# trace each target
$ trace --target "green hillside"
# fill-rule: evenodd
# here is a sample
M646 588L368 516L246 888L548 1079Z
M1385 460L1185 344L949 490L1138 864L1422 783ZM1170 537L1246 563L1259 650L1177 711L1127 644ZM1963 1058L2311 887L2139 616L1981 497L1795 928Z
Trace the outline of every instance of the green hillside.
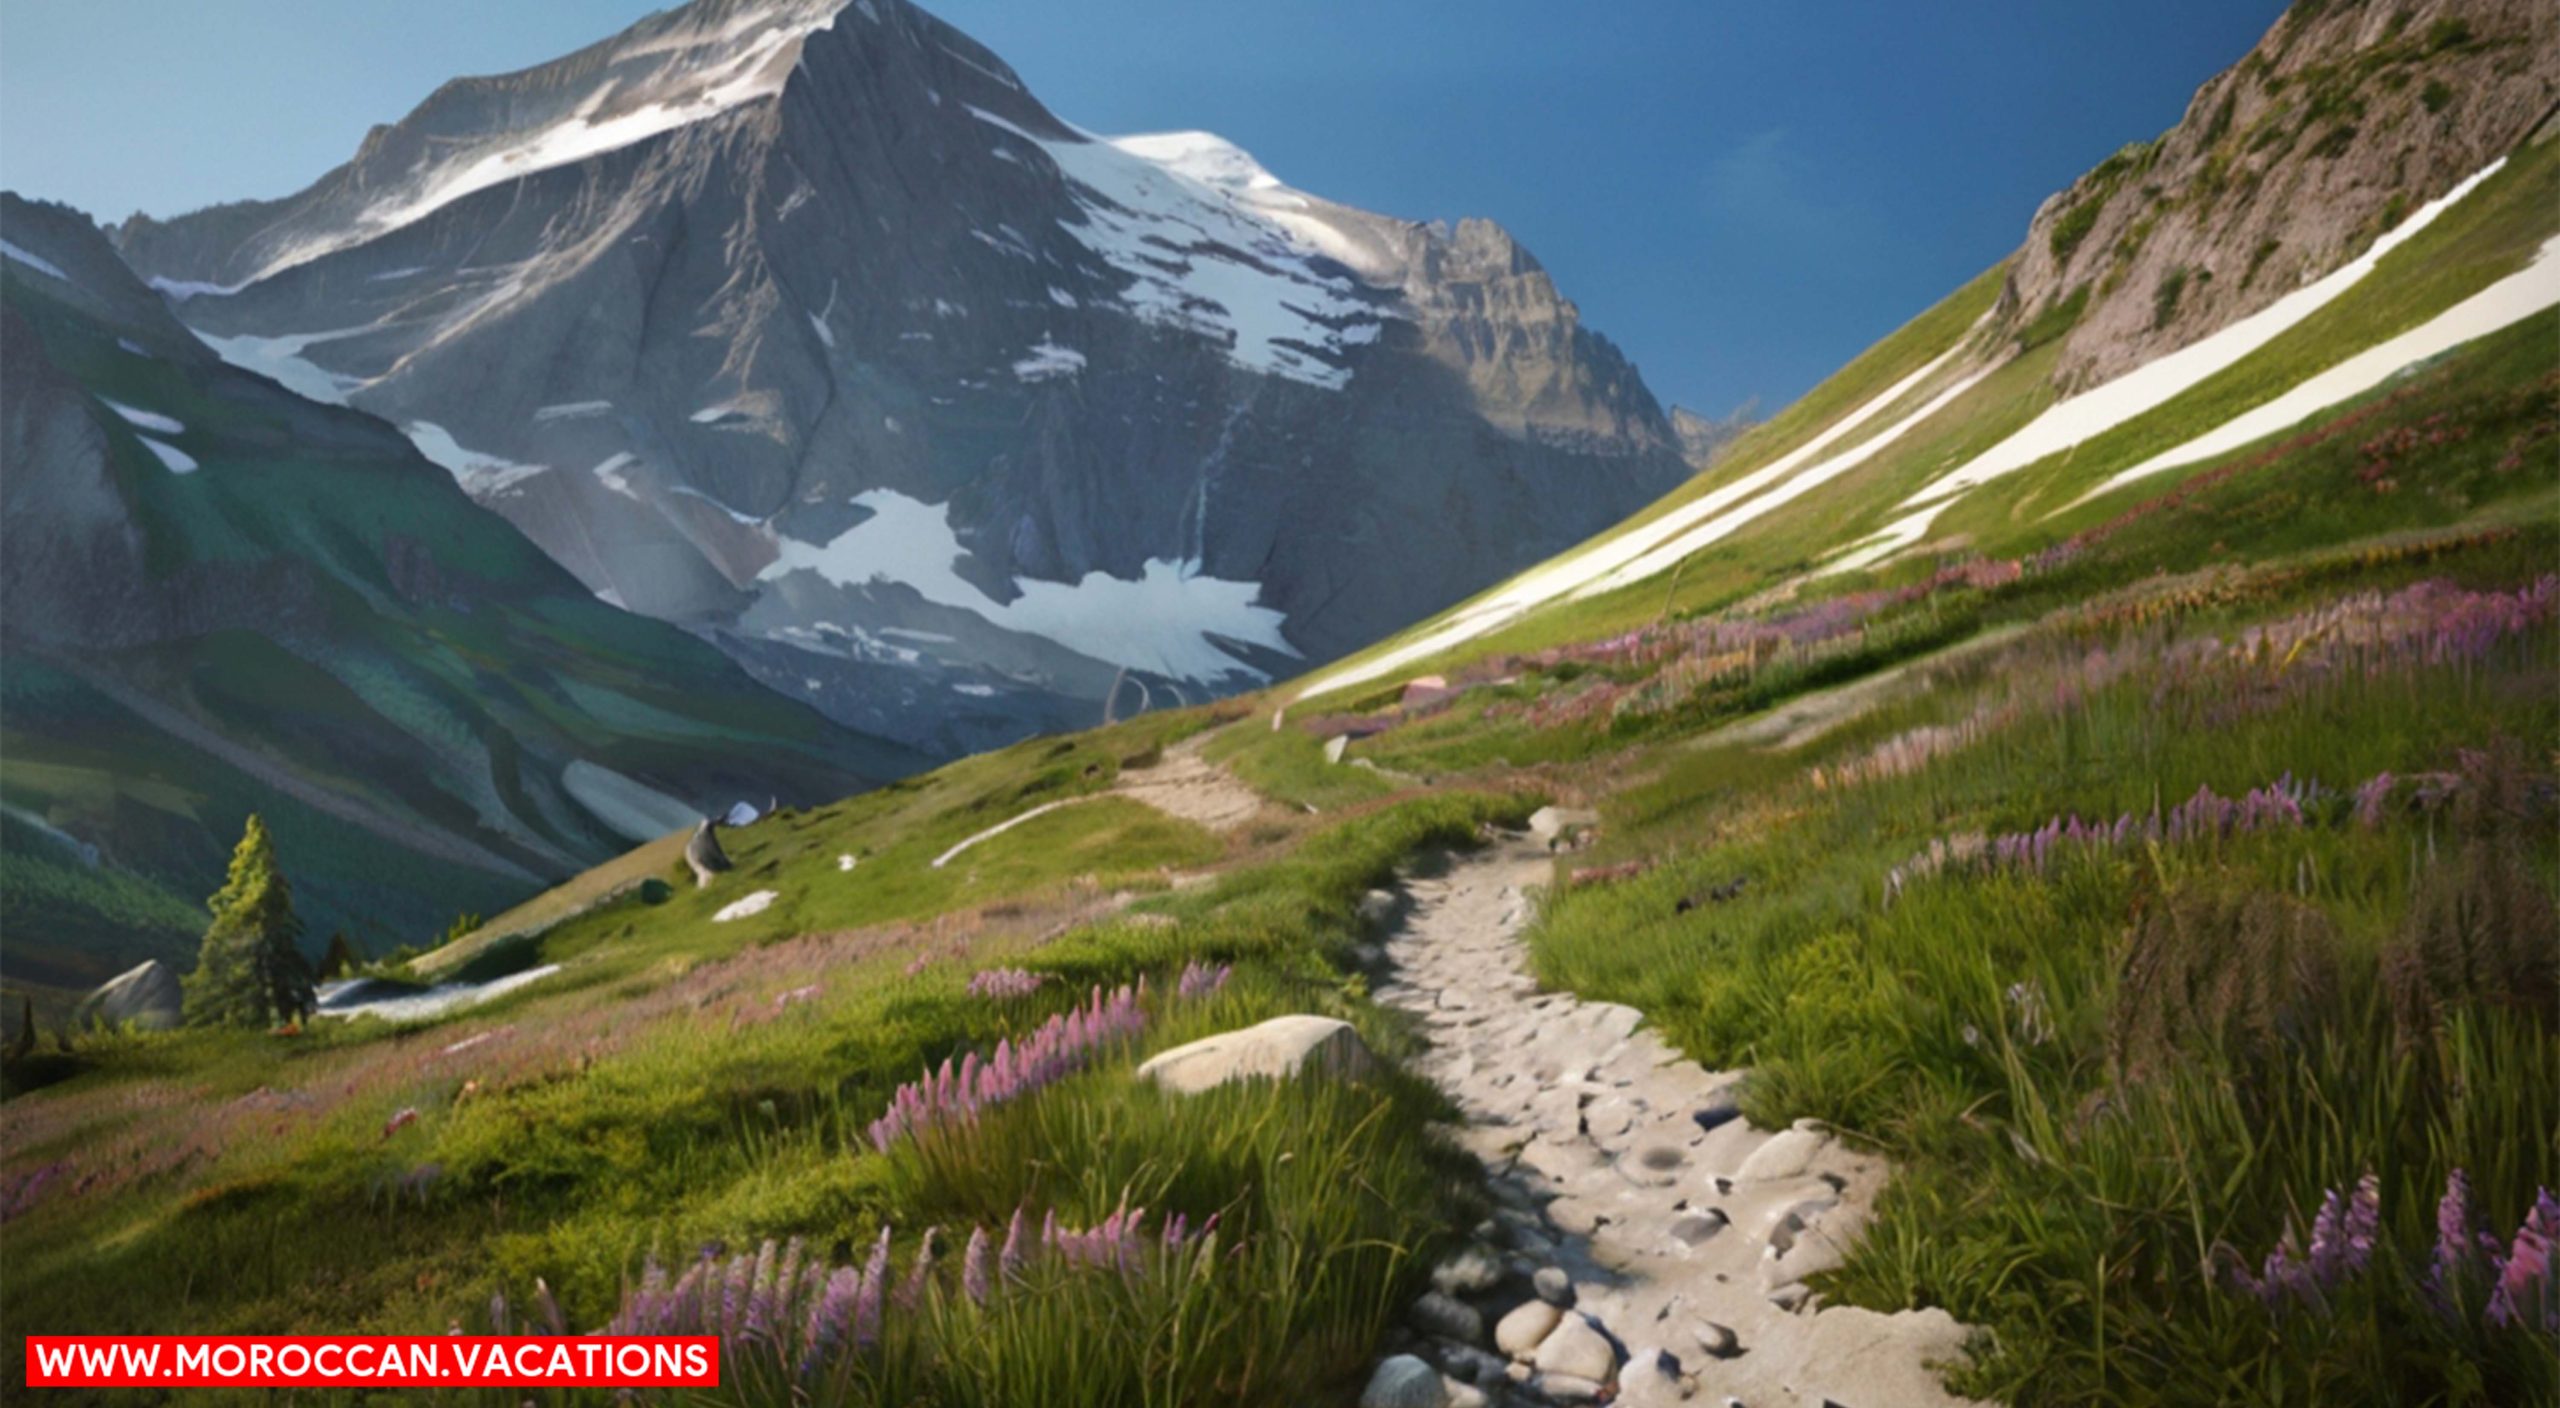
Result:
M308 1033L100 1037L13 1067L27 1091L0 1106L12 1334L146 1326L162 1332L589 1330L650 1309L669 1276L699 1264L769 1307L813 1268L925 1267L862 1337L828 1341L794 1319L734 1332L722 1402L1187 1404L1351 1402L1443 1258L1502 1216L1420 1064L1425 1027L1371 995L1393 909L1375 898L1558 802L1597 810L1588 847L1558 852L1528 933L1546 987L1634 1008L1677 1051L1742 1080L1740 1113L1772 1131L1812 1119L1894 1170L1863 1236L1810 1284L1829 1305L1945 1309L1973 1331L1954 1391L2019 1404L2560 1402L2560 1283L2533 1268L2560 1174L2560 311L2538 303L2248 443L2092 494L2110 480L2536 269L2560 231L2560 142L2529 143L2289 328L2107 428L1936 500L1912 502L2052 409L2055 341L1986 274L1879 345L1629 526L1340 665L1247 698L1021 745L725 834L731 866L701 888L664 843L571 881L420 968L527 984L418 1023L324 1021ZM1293 1012L1344 1018L1383 1061L1372 1079L1314 1074L1178 1097L1135 1075L1150 1054ZM1018 1095L907 1133L885 1125L903 1084L987 1061L1129 984L1115 1027ZM1142 1209L1133 1267L1035 1268L983 1294L959 1249L1021 1216L1085 1229ZM1572 576L1645 530L1758 505L1723 534L1630 581ZM1250 789L1259 809L1213 827L1147 787L1188 768L1199 786ZM157 899L101 886L77 902L159 923ZM279 830L286 871L332 864L327 842ZM1850 557L1934 501L1946 506L1891 551ZM240 676L199 662L204 698Z
M307 402L217 361L169 318L76 215L8 198L12 241L48 250L62 278L18 259L0 261L0 307L11 370L12 497L6 674L0 674L0 799L9 809L0 860L0 921L10 982L80 989L146 958L187 958L244 816L259 811L295 853L314 950L339 928L374 952L431 939L459 912L493 912L693 814L780 793L812 800L912 770L907 752L845 731L751 683L708 646L664 625L606 607L377 421ZM638 816L617 812L570 775L624 778L666 799ZM90 520L44 516L63 501L102 506ZM173 473L156 446L180 453L190 469Z

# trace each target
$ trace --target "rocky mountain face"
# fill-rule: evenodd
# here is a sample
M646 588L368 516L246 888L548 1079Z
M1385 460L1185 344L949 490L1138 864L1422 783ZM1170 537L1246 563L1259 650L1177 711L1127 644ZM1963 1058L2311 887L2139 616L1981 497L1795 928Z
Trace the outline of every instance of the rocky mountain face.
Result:
M559 61L512 75L453 82L302 194L118 227L120 250L225 357L390 420L605 600L705 635L771 685L854 725L945 754L1239 686L1353 649L1604 527L1686 476L1673 431L1630 363L1582 321L1530 254L1490 222L1426 225L1353 210L1286 186L1234 146L1202 132L1101 140L1052 115L992 52L903 0L699 0Z
M308 400L224 362L179 324L78 212L0 194L0 466L0 716L11 764L0 806L0 915L12 979L81 987L147 957L174 958L191 946L245 814L261 811L277 834L316 946L342 925L375 950L432 936L460 909L494 909L737 799L821 799L914 770L923 759L770 694L717 652L675 628L609 608L378 419Z
M1721 417L1709 417L1676 405L1670 410L1670 422L1682 454L1694 466L1703 468L1712 463L1724 450L1759 423L1756 400L1741 406Z
M2012 267L2004 308L2033 341L2064 337L2056 374L2065 390L2094 385L2245 317L2354 256L2410 211L2442 195L2508 150L2560 101L2560 12L2537 0L2419 0L2415 3L2302 0L2287 11L2245 59L2200 87L2180 123L2152 142L2127 147L2043 204Z

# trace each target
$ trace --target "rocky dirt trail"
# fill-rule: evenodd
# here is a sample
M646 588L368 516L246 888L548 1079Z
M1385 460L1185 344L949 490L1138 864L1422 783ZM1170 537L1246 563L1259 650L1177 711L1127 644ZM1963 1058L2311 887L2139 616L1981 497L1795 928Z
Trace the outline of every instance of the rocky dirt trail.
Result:
M1112 792L1138 800L1176 818L1194 823L1218 834L1239 828L1265 805L1262 797L1223 768L1209 761L1202 751L1215 732L1195 735L1165 749L1161 761L1151 768L1122 772Z
M1444 1263L1410 1317L1415 1352L1382 1363L1363 1398L1364 1408L1468 1408L1487 1403L1741 1404L1751 1408L1935 1408L1955 1404L1928 1365L1960 1357L1966 1331L1942 1309L1889 1314L1820 1304L1801 1278L1836 1265L1865 1222L1887 1167L1808 1122L1776 1133L1751 1127L1735 1110L1736 1073L1709 1072L1656 1039L1635 1009L1539 990L1521 936L1531 916L1530 891L1550 880L1552 857L1541 840L1510 838L1406 884L1384 950L1380 1000L1419 1015L1433 1048L1420 1068L1452 1097L1465 1118L1455 1137L1483 1162L1499 1213L1475 1230L1475 1243Z

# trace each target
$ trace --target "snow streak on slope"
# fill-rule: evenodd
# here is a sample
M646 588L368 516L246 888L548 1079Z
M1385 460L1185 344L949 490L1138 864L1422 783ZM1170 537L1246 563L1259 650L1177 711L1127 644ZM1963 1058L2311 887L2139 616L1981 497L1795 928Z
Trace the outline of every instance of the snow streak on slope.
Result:
M807 35L833 26L833 4L804 4L791 8L753 9L714 30L677 34L625 47L606 60L602 71L612 74L556 119L501 130L482 141L457 147L425 167L399 189L361 210L348 225L278 251L245 282L253 282L416 221L453 201L507 181L607 153L780 92ZM229 293L244 285L204 290Z
M851 500L872 515L823 545L782 538L777 559L760 574L765 581L808 570L841 587L879 583L904 584L930 602L969 610L1000 628L1050 639L1082 654L1116 665L1176 678L1214 681L1227 676L1258 674L1214 643L1212 636L1291 655L1296 653L1281 634L1284 614L1256 604L1261 586L1199 575L1197 562L1151 559L1134 583L1096 570L1074 584L1018 578L1015 598L1001 603L954 570L967 551L948 522L948 510L889 490L870 490Z
M1140 320L1190 330L1226 345L1228 358L1241 367L1333 389L1347 384L1352 373L1343 360L1346 349L1376 340L1382 314L1348 273L1320 271L1310 260L1331 255L1305 228L1312 221L1275 219L1269 207L1299 208L1308 205L1240 150L1207 134L1187 133L1117 139L1042 139L996 114L971 106L972 116L1047 154L1075 189L1083 220L1064 226L1079 242L1132 281L1121 297Z
M1922 539L1937 516L1965 493L2124 424L2163 405L2247 357L2353 288L2393 249L2415 235L2505 165L2503 157L2416 212L2374 242L2363 255L2250 316L2088 392L2053 405L2009 437L1915 493L1901 506L1912 511L1820 571L1826 576L1867 567Z
M47 260L5 240L0 240L0 256L67 283L70 279L59 267Z
M2530 265L2459 303L2424 324L2335 365L2276 398L2174 448L2116 474L2076 502L2081 502L2164 470L2209 459L2295 425L2307 417L2373 389L2394 376L2466 342L2481 338L2560 304L2560 237L2542 244Z
M1512 623L1537 607L1570 594L1584 594L1633 581L1675 565L1690 549L1670 550L1675 543L1712 541L1805 489L1790 487L1769 503L1731 507L1776 484L1946 368L1972 333L1970 329L1957 345L1861 405L1800 446L1768 464L1658 517L1527 571L1481 601L1459 608L1447 621L1414 640L1369 661L1322 675L1298 692L1301 699L1367 682ZM1860 463L1972 385L1979 373L1872 438L1805 471L1826 480Z

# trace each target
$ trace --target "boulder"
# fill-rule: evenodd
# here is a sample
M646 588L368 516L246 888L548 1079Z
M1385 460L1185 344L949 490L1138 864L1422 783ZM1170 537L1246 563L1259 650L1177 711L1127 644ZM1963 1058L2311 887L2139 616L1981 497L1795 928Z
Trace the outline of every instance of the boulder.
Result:
M1409 1318L1415 1327L1435 1336L1468 1344L1480 1341L1485 1331L1481 1311L1445 1291L1435 1289L1422 1295L1411 1308Z
M1439 1374L1426 1361L1409 1354L1399 1354L1382 1361L1374 1371L1359 1400L1360 1408L1446 1408L1448 1396Z
M1802 1176L1829 1141L1826 1135L1817 1130L1793 1128L1773 1135L1745 1159L1734 1175L1737 1181L1745 1184L1780 1180Z
M74 1025L119 1027L128 1023L145 1030L164 1030L178 1026L182 1018L182 994L177 976L158 960L149 960L114 977L88 994L75 1009Z
M1520 1305L1502 1317L1495 1328L1495 1344L1502 1352L1516 1359L1528 1360L1558 1325L1563 1314L1560 1308L1543 1300L1531 1300Z
M1193 1094L1242 1079L1288 1077L1311 1068L1355 1079L1371 1070L1375 1060L1353 1026L1337 1019L1301 1014L1275 1018L1248 1028L1216 1035L1162 1052L1139 1067L1137 1075L1178 1093Z
M1327 763L1338 764L1343 761L1350 741L1349 734L1335 736L1328 740L1324 747L1324 756Z
M1543 842L1553 841L1576 829L1596 826L1600 819L1599 814L1592 809L1551 806L1542 807L1532 814L1528 823L1530 837Z
M1541 1375L1561 1375L1605 1384L1617 1367L1617 1347L1583 1314L1564 1315L1554 1330L1541 1342L1531 1361Z
M719 822L706 817L700 822L685 848L684 857L695 877L698 888L707 886L715 874L729 870L732 864L719 843L716 833Z
M1541 1300L1561 1308L1568 1308L1574 1304L1575 1294L1571 1279L1562 1269L1554 1266L1541 1267L1533 1276L1532 1283L1536 1293Z

